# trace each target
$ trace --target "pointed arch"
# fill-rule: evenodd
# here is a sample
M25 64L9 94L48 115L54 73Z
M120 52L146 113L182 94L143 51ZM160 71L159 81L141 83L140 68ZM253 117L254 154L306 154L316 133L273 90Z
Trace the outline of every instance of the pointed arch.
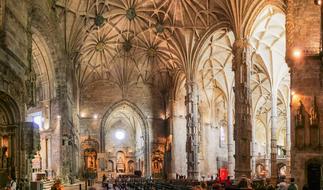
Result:
M151 137L149 128L146 116L144 114L135 104L127 100L124 99L118 102L117 102L109 107L103 116L100 127L100 152L103 152L105 149L105 128L110 117L112 113L119 109L119 108L123 108L127 107L131 109L139 118L142 125L140 127L144 137L144 148L145 168L145 173L146 175L150 175L151 171L150 165L151 161L151 142L150 144Z

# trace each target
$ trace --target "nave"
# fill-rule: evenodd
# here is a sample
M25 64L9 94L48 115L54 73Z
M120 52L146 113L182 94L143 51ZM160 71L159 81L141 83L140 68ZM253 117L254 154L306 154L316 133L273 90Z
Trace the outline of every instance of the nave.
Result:
M287 0L50 0L26 0L12 1L0 0L0 189L10 186L14 189L50 188L58 179L66 189L79 183L90 185L101 183L104 175L109 180L119 179L123 176L140 176L137 186L144 186L150 178L154 188L181 188L175 185L193 188L203 188L205 181L208 186L221 185L229 176L234 186L247 177L247 187L256 189L260 186L274 186L296 184L301 188L308 186L311 190L321 189L323 176L323 146L322 111L323 96L322 9L321 1Z

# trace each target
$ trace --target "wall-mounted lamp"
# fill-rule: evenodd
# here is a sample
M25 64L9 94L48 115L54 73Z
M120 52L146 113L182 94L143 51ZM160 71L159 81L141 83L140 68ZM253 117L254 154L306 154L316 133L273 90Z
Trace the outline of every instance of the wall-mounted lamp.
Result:
M322 0L314 0L315 5L321 5L322 4Z
M302 51L299 49L294 49L292 53L293 58L298 59L300 59L302 56Z

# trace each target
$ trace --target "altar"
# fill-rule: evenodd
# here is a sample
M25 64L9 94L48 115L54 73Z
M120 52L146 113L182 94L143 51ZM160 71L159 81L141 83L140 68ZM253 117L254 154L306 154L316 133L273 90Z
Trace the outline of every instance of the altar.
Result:
M111 178L115 178L119 176L120 175L134 175L134 172L136 168L136 157L134 153L125 149L117 149L115 150L110 152L104 153L99 153L98 156L98 160L99 165L97 169L98 173L98 177L100 181L103 175L104 174Z

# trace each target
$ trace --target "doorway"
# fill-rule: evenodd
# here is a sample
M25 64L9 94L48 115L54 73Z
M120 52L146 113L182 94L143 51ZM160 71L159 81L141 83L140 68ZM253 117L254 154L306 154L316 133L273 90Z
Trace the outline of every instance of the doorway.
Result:
M310 163L307 167L307 180L309 188L309 189L314 190L320 190L320 182L322 173L321 172L321 164L317 163Z

